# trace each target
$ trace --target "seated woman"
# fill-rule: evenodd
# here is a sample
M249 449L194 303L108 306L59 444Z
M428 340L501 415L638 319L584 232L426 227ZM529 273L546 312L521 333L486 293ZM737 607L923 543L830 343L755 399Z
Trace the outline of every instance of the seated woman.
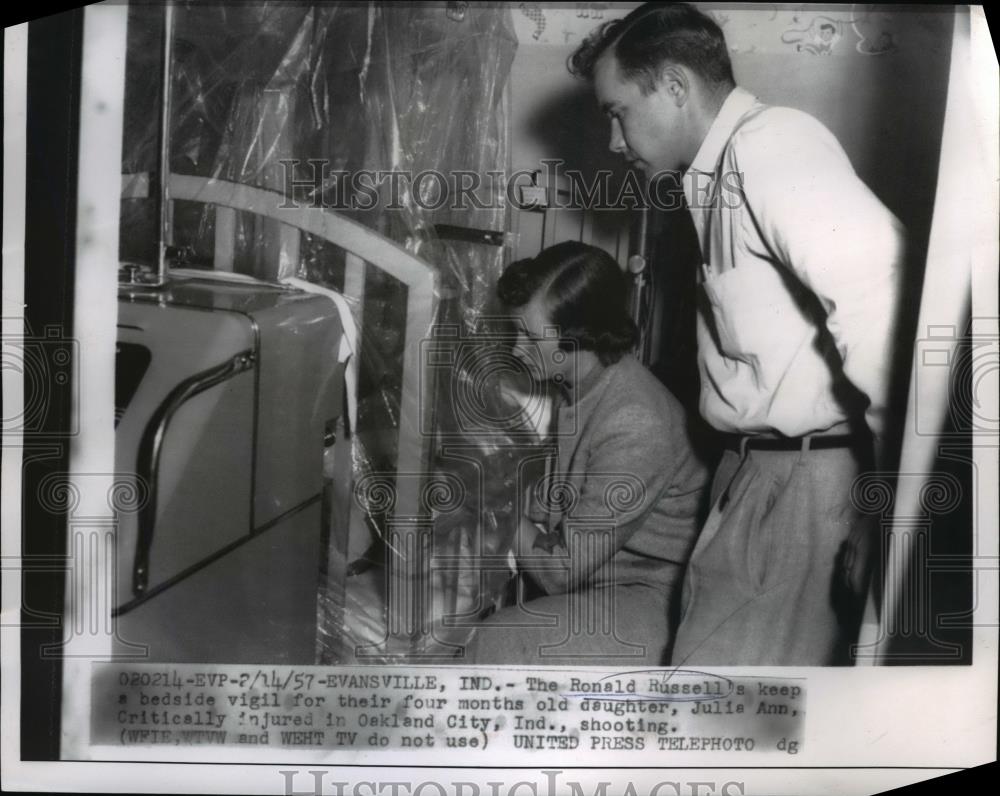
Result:
M552 414L559 461L550 475L526 490L514 548L518 569L545 595L501 610L481 624L466 651L466 661L482 664L588 665L659 665L667 660L672 633L671 612L697 531L699 511L709 474L690 446L684 409L665 387L631 355L637 331L626 309L627 279L618 265L605 251L577 242L565 242L546 249L535 258L511 263L499 281L497 293L520 326L514 352L536 380L557 383L560 395ZM539 497L547 512L538 515Z

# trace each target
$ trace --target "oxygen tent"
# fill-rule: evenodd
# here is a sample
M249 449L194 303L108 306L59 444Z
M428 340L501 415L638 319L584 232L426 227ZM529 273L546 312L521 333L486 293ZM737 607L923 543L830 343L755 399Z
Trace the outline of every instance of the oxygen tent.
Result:
M514 479L523 450L515 446L517 408L503 402L496 381L511 370L493 302L493 288L504 263L508 214L504 183L481 177L508 169L508 75L516 44L508 9L461 4L416 4L388 9L375 4L187 4L177 6L170 74L169 163L174 178L199 178L193 199L172 199L171 267L231 272L274 282L294 277L346 296L359 332L355 357L356 425L341 431L352 438L354 495L340 487L338 499L351 501L349 543L332 544L328 580L342 580L346 555L352 576L320 589L317 661L402 660L420 654L452 656L482 610L499 597L509 577L505 555L513 529ZM123 165L125 181L120 248L122 262L153 262L157 238L153 197L133 189L138 178L156 171L161 74L162 6L136 5L130 8ZM348 218L394 242L426 264L432 291L421 294L395 275L312 233L291 229L273 216L213 204L203 186L221 182L269 190L284 197L283 208L307 208Z

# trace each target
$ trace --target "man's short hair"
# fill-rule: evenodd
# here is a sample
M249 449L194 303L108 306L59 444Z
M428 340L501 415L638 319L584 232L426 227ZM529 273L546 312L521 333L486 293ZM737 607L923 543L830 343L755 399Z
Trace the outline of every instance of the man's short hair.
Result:
M529 303L535 294L541 293L549 312L550 320L558 327L561 340L572 340L579 349L593 351L604 366L615 363L636 344L638 331L627 309L628 281L621 267L606 251L577 241L568 241L546 248L535 257L514 262L505 269L498 282L497 291L499 299L509 308L519 308Z
M730 58L722 30L715 21L686 3L657 4L648 2L620 20L613 20L603 24L586 39L570 58L568 65L571 74L592 81L596 63L607 51L614 55L624 76L637 83L642 93L647 96L656 89L664 64L671 63L686 66L712 86L735 86Z

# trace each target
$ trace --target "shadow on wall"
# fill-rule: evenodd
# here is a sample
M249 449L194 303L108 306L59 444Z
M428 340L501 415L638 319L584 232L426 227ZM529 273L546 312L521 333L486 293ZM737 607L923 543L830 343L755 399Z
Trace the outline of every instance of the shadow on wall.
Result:
M623 223L628 223L617 209L625 197L627 168L621 157L608 149L610 130L608 119L598 110L591 86L581 81L571 83L548 96L546 102L538 104L523 121L523 134L531 140L531 147L539 157L534 163L524 163L522 168L543 169L543 178L554 172L561 177L560 186L566 185L567 173L576 172L584 191L599 188L594 200L605 208L588 216L595 238L614 238ZM543 158L551 158L559 161L558 167L541 164ZM641 185L641 179L630 182L632 186Z
M542 150L565 161L568 169L578 169L586 173L595 172L599 169L605 169L615 173L620 181L625 171L621 158L610 151L608 147L610 128L608 120L598 109L591 86L583 81L570 85L552 94L547 102L539 106L527 119L526 133L538 142Z

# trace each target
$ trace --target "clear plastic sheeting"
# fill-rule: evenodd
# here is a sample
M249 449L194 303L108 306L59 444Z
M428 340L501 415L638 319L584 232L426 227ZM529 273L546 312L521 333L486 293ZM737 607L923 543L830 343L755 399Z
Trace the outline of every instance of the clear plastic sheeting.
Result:
M517 471L526 446L522 412L500 386L518 371L509 354L508 328L495 319L494 286L509 254L504 181L488 175L508 172L507 79L516 44L508 8L465 3L361 4L254 3L184 3L177 6L172 85L170 169L173 173L243 184L282 193L294 204L339 213L386 237L429 264L435 273L434 321L414 339L407 327L408 287L396 277L313 234L292 234L276 219L199 202L172 201L172 261L177 266L231 271L273 281L293 276L342 292L349 299L360 332L357 428L351 429L354 484L382 475L391 489L397 489L401 433L423 435L427 443L418 473L422 497L417 518L430 550L416 569L389 533L394 513L362 499L352 500L346 583L326 582L320 590L318 662L393 661L457 655L476 622L510 587L510 571L503 566L514 530ZM123 174L142 174L156 171L162 5L138 3L130 8ZM153 202L140 196L122 201L122 261L155 262L156 243ZM419 419L400 417L415 385L404 378L404 362L418 346L421 353ZM450 484L451 499L434 491Z

